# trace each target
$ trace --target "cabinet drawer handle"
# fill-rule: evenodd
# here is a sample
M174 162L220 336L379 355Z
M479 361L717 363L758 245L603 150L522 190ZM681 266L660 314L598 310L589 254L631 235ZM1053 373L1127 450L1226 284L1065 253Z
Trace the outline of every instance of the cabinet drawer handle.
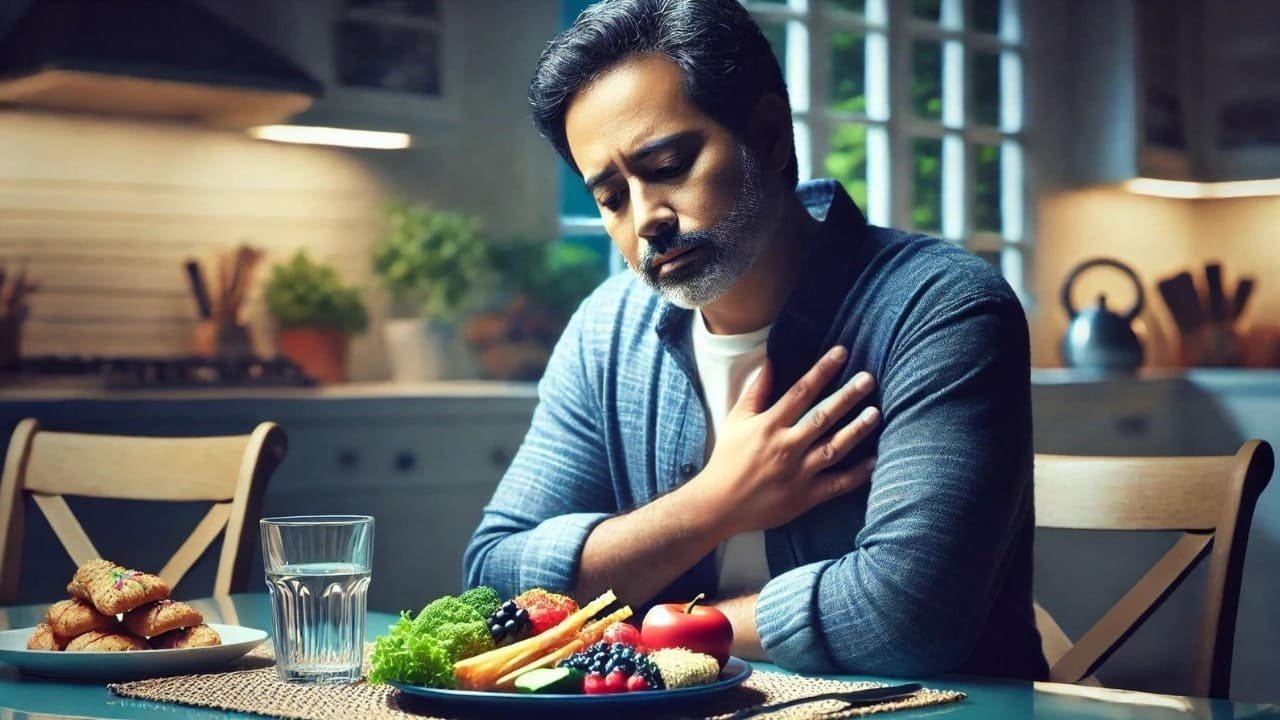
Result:
M504 448L496 447L491 451L491 460L494 466L504 471L509 465L511 461L511 456Z
M413 470L416 465L416 457L412 452L406 451L400 451L395 457L394 463L396 471L405 472Z

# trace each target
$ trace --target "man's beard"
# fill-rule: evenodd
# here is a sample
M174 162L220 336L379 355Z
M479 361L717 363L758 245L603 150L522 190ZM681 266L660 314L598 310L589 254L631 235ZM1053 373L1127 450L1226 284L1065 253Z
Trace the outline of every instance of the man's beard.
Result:
M744 147L739 152L743 178L736 200L727 215L712 228L649 239L636 269L643 281L668 301L682 308L691 309L706 306L721 298L751 267L763 252L771 234L770 226L761 222L764 197L760 165L750 150ZM677 277L662 277L652 262L660 255L676 250L701 245L709 257L696 261L701 263L692 276L676 271Z

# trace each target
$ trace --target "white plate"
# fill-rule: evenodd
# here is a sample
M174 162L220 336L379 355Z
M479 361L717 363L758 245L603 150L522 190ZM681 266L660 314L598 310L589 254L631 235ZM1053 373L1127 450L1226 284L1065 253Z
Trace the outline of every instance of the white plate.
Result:
M117 681L193 673L217 670L246 654L267 639L268 634L261 630L237 626L209 623L222 639L222 645L210 647L119 652L79 652L28 650L25 645L36 628L26 628L0 632L0 662L15 666L25 674L80 680Z

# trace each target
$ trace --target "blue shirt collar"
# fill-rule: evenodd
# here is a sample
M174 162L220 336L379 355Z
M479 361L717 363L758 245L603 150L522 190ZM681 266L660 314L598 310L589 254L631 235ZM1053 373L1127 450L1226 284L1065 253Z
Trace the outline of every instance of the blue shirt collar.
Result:
M822 230L815 238L796 288L776 320L769 339L769 356L775 367L775 393L789 386L824 349L823 343L833 320L858 270L855 260L857 247L861 244L867 223L863 214L838 181L827 179L818 179L799 184L796 191L799 199L814 218L822 221ZM656 330L667 349L684 348L688 341L688 329L692 313L663 299Z

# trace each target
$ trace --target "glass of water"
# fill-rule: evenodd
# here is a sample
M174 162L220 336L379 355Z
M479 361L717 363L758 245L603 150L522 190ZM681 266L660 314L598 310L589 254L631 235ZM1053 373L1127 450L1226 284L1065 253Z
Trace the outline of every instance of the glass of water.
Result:
M374 521L370 516L299 516L261 519L261 533L266 580L271 600L274 649L278 674L283 681L305 683L351 682L361 678L368 587L370 583Z

